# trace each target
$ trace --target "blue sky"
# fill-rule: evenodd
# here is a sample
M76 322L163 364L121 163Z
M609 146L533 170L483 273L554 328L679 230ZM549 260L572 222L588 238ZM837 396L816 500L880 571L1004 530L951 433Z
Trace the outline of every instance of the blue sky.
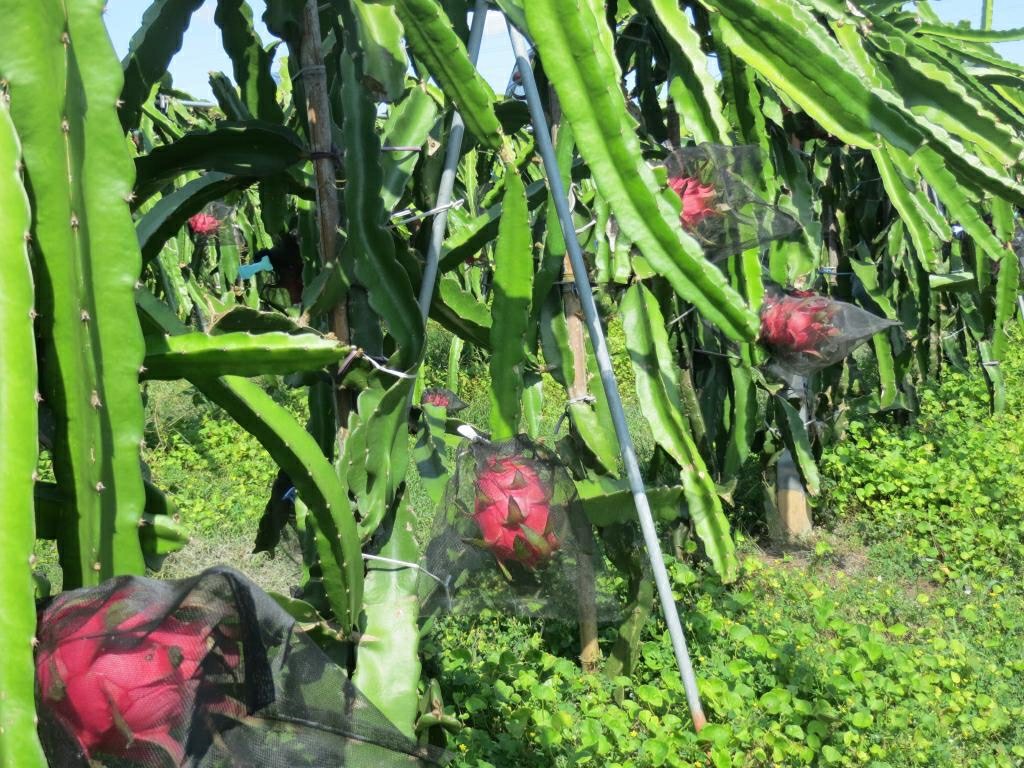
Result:
M230 72L230 63L221 48L219 31L213 21L216 0L208 0L193 17L181 51L172 62L171 71L176 86L200 98L211 98L207 72L214 70ZM503 91L507 83L512 63L512 55L504 25L497 14L490 14L483 39L479 64L481 72L497 91ZM123 57L127 51L130 38L138 27L143 13L148 4L147 0L108 0L106 21L118 55ZM950 21L968 20L974 25L978 25L982 0L933 0L933 6L942 17ZM1020 0L995 0L995 28L1024 28L1024 3ZM1024 64L1024 42L1002 43L1000 47L1003 56ZM250 0L257 21L264 10L264 0ZM259 30L269 39L266 31L258 21Z

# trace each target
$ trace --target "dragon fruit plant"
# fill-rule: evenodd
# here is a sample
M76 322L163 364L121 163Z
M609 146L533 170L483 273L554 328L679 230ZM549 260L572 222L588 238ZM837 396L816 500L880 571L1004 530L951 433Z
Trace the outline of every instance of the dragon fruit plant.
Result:
M477 494L473 518L480 530L482 545L501 563L515 562L529 569L533 569L547 562L560 545L559 539L550 529L552 493L527 460L521 458L490 456L477 476Z

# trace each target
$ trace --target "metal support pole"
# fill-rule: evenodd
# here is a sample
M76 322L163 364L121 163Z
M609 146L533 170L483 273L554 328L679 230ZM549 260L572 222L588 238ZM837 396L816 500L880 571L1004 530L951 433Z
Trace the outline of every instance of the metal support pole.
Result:
M424 270L418 301L422 317L425 321L428 315L437 276L439 257L446 231L447 221L465 129L460 113L454 112L441 180L439 185L435 208L439 209L432 222L431 238L426 255ZM470 61L475 65L478 57L488 5L487 0L477 0L474 6L472 23L467 48Z
M573 268L573 275L621 450L654 578L695 729L699 731L706 723L683 629L673 595L634 446L627 424L621 400L583 256L575 230L565 190L563 186L537 86L531 68L525 38L506 20L516 62L525 91L534 129L534 139L542 157L549 186Z

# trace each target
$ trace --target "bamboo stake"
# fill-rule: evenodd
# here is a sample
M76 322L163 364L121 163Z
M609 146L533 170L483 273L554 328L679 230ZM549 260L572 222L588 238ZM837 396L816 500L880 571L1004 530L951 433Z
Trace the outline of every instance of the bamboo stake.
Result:
M333 147L331 126L332 121L326 73L322 51L318 4L316 0L307 0L304 10L303 34L300 47L300 61L306 100L311 156L313 161L316 183L316 201L319 236L319 254L323 268L340 268L337 264L337 240L339 225L339 208L336 181L336 152ZM335 414L338 451L342 450L347 431L348 418L352 408L352 399L349 393L335 386ZM344 344L350 344L347 299L342 299L331 311L330 328L337 340Z
M596 593L596 577L593 558L596 551L596 544L593 528L585 514L577 510L573 516L573 525L580 552L577 564L577 604L581 668L586 673L595 673L599 667L601 655L598 639ZM570 403L583 401L589 398L589 387L582 307L575 291L572 261L567 254L563 263L562 291L563 310L567 326L567 337L573 360L572 379L566 383ZM561 112L558 98L553 89L549 89L549 102L551 113L551 143L556 146L561 122Z
M678 614L634 446L626 421L621 399L583 256L575 230L565 190L562 184L541 101L530 63L525 38L505 19L533 122L535 140L543 160L550 191L554 202L573 269L577 292L596 358L603 386L620 446L654 578L695 729L699 732L706 723L682 625Z
M593 528L585 514L579 513L574 528L580 551L577 566L578 614L581 669L587 673L597 672L601 656L598 637L596 594L596 578L593 559L596 548ZM563 305L567 326L568 340L573 359L573 375L568 387L570 402L581 402L589 396L586 349L582 305L572 283L574 276L571 261L567 256L564 265Z

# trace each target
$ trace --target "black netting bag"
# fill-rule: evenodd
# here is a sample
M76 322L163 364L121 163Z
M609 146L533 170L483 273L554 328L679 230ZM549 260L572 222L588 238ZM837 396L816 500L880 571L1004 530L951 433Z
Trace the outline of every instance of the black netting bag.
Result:
M465 441L457 451L454 471L437 515L422 568L425 612L437 610L476 615L487 609L524 616L538 616L572 621L576 615L581 571L600 580L602 559L575 496L575 487L556 455L521 435L503 442ZM619 611L609 591L598 588L598 616L612 618Z
M235 209L222 201L213 201L205 206L203 210L188 219L189 230L197 240L204 241L215 237L225 242L235 242L234 227Z
M840 361L861 343L875 334L900 323L873 314L857 306L808 291L784 291L772 285L767 289L760 312L760 340L772 354L772 363L784 372L802 375L807 375Z
M700 243L708 260L715 261L789 235L799 228L797 220L776 206L762 199L747 180L757 178L761 171L760 149L752 146L733 147L709 144L678 149L668 156L665 163L671 189L680 197L682 204L680 219L683 228Z
M365 768L444 765L444 753L419 747L400 733L298 627L289 615L249 580L229 568L214 568L188 580L162 581L133 577L114 578L101 586L62 593L41 612L36 660L40 735L50 764L62 768L212 768L216 767L283 768L338 766Z
M468 404L463 401L453 392L447 388L431 387L423 390L420 400L421 405L430 405L441 408L446 408L448 413L456 413L468 407Z

